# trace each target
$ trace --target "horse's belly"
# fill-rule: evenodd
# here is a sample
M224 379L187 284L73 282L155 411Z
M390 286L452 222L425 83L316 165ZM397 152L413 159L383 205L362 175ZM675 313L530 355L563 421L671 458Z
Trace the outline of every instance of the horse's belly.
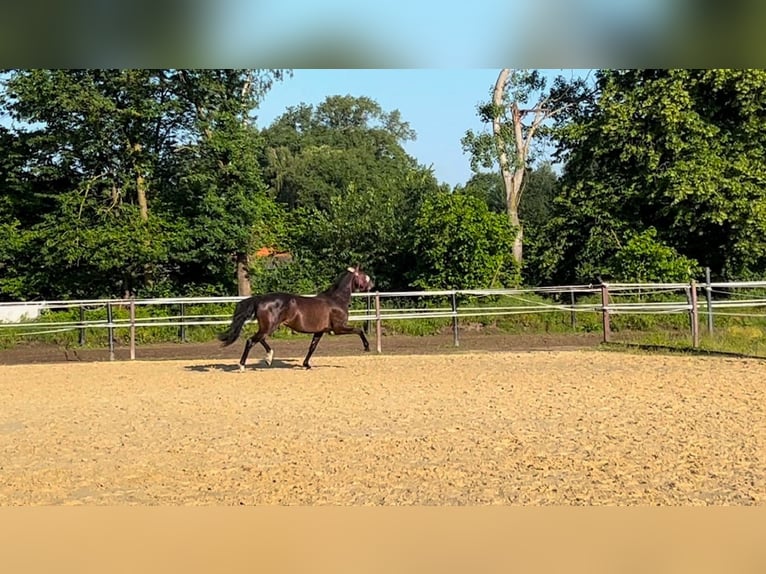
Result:
M320 301L309 298L296 298L291 301L286 319L283 324L294 331L304 333L315 333L329 329L328 315L324 304Z

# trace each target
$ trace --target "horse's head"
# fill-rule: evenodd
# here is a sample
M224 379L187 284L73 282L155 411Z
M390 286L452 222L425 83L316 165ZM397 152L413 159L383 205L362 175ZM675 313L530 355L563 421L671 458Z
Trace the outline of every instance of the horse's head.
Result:
M362 271L360 266L356 264L356 266L346 268L348 272L353 275L352 282L352 290L357 291L370 291L374 286L374 282L371 277Z

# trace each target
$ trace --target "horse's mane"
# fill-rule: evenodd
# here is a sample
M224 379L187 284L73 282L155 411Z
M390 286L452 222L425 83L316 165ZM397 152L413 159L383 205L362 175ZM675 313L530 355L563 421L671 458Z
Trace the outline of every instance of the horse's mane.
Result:
M336 294L343 289L345 290L351 280L353 276L350 272L346 271L339 276L333 283L332 285L320 293L322 295L331 296ZM349 294L351 291L349 288Z

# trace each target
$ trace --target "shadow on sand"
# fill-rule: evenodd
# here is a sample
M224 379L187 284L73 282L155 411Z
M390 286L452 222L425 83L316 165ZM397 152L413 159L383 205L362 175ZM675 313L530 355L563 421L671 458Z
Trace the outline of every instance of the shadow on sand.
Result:
M290 369L304 370L300 360L286 360L274 359L270 367L263 361L246 365L246 372L255 370ZM239 365L233 362L231 363L215 363L199 365L191 365L184 367L186 371L199 372L209 372L213 371L230 372L239 372ZM322 365L318 367L312 366L312 370L330 368L343 368L336 365Z
M766 360L766 356L729 351L679 346L623 342L610 342L601 344L601 348L609 350L616 350L618 351L626 349L658 353L689 355L721 357L744 359L751 359Z

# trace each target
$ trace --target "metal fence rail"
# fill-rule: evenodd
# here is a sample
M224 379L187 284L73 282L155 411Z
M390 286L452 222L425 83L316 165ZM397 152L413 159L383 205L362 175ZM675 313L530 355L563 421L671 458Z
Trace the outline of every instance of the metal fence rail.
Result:
M375 322L377 349L381 353L382 322L399 320L452 319L454 345L459 345L459 319L469 317L503 316L548 313L570 313L573 326L576 313L600 313L602 318L603 340L610 341L612 316L623 314L688 314L692 344L699 345L699 313L707 312L708 333L713 333L713 314L729 316L764 316L751 313L737 313L731 311L766 307L766 281L718 283L687 283L605 283L598 285L573 285L518 289L411 291L391 292L354 293L349 320L366 322L368 331ZM240 301L243 297L225 297L195 297L28 302L16 303L0 303L0 318L5 307L15 306L38 307L46 312L79 309L79 320L45 320L0 322L0 333L13 330L26 336L80 330L80 344L84 344L85 329L103 329L109 330L110 359L114 356L114 329L128 329L130 333L130 357L135 358L137 328L179 327L181 340L185 340L185 328L192 326L226 326L232 318L229 312L208 312L190 313L190 308L200 305L224 305ZM138 307L171 307L163 316L136 317ZM749 289L764 289L764 297L735 298L731 295ZM106 318L85 319L86 311L105 310ZM485 298L502 298L506 301L493 301L484 307L475 302ZM657 295L673 298L666 301L646 300ZM127 317L115 317L116 309L127 310ZM408 307L390 306L398 302L408 302ZM583 296L589 297L591 301L577 302ZM626 296L643 300L623 301ZM714 300L713 293L726 296ZM542 296L542 299L531 299L530 295ZM365 308L357 308L362 301Z

